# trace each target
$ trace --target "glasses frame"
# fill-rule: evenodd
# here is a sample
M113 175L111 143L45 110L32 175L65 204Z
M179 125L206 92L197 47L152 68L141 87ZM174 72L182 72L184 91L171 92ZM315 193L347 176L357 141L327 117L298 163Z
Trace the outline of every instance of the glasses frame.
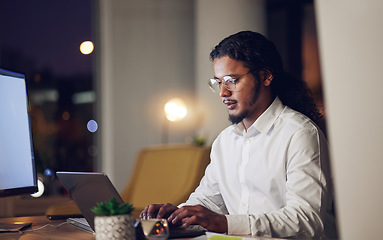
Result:
M231 91L235 91L236 86L236 82L242 78L244 76L250 73L252 71L248 71L248 72L237 77L232 77L231 75L227 75L222 77L223 80L218 80L220 79L215 77L208 80L208 84L211 90L215 93L219 93L221 88L221 84L223 81L223 84L227 90ZM229 82L234 85L234 88L232 89L229 88L228 83ZM213 87L215 83L218 83L218 90L217 90Z

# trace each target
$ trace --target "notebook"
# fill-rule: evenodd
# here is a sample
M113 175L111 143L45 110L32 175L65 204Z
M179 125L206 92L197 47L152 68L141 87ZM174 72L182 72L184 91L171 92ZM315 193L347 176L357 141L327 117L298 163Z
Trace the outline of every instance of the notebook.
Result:
M84 217L82 218L69 218L66 220L70 223L87 231L94 232L94 222L95 214L90 210L99 202L104 202L109 200L113 197L117 199L118 202L123 203L123 201L118 192L115 188L106 174L97 172L56 172L57 176L70 195L73 200L77 205ZM169 231L170 233L169 238L173 238L194 237L202 235L205 233L205 229L200 226L190 226L186 228L178 227L171 227ZM139 221L137 221L136 226L139 226Z

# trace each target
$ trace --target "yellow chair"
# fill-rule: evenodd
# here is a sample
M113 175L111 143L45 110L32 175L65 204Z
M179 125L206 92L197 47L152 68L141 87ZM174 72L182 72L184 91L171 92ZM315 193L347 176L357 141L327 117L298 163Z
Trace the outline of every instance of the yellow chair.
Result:
M120 194L124 201L134 204L135 209L133 214L137 219L140 212L148 205L154 203L170 203L177 205L185 201L198 185L210 160L210 147L202 146L202 147L189 144L179 144L175 145L164 145L145 147L138 153L134 167L127 185ZM54 215L55 213L78 214L79 210L75 204L71 203L66 205L60 204L52 206L47 210L46 215Z
M121 196L125 202L133 203L135 210L136 217L147 205L154 203L170 203L177 205L187 200L189 196L195 189L198 185L204 173L206 167L210 161L210 147L202 147L184 144L182 145L165 145L148 147L141 150L138 155L136 161L132 174L127 186L121 191Z

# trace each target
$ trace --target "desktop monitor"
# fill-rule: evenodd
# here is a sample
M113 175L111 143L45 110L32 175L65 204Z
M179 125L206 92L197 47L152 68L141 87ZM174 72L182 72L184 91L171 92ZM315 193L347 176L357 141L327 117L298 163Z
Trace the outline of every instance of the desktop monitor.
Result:
M26 88L25 77L23 74L16 73L2 69L0 69L0 197L29 194L37 192L37 179L35 167L29 111L29 107Z

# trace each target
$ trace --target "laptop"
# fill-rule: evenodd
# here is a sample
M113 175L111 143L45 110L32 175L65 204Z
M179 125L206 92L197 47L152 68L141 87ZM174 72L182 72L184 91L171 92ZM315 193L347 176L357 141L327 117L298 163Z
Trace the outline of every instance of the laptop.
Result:
M94 218L97 215L90 210L98 204L96 203L108 201L113 197L116 198L118 202L122 203L124 202L106 174L95 172L55 172L58 178L66 189L75 203L76 203L84 218L68 218L67 221L75 225L88 231L94 231Z
M106 174L98 172L56 172L56 175L68 192L73 200L77 205L83 216L83 218L68 218L67 221L72 224L80 228L90 232L94 232L94 218L97 215L90 210L98 203L108 201L114 197L118 202L123 203L122 199L118 192L115 188ZM186 228L180 227L171 227L169 231L169 238L189 238L199 236L205 234L206 229L200 226L190 226ZM138 220L135 225L137 227L141 227Z

